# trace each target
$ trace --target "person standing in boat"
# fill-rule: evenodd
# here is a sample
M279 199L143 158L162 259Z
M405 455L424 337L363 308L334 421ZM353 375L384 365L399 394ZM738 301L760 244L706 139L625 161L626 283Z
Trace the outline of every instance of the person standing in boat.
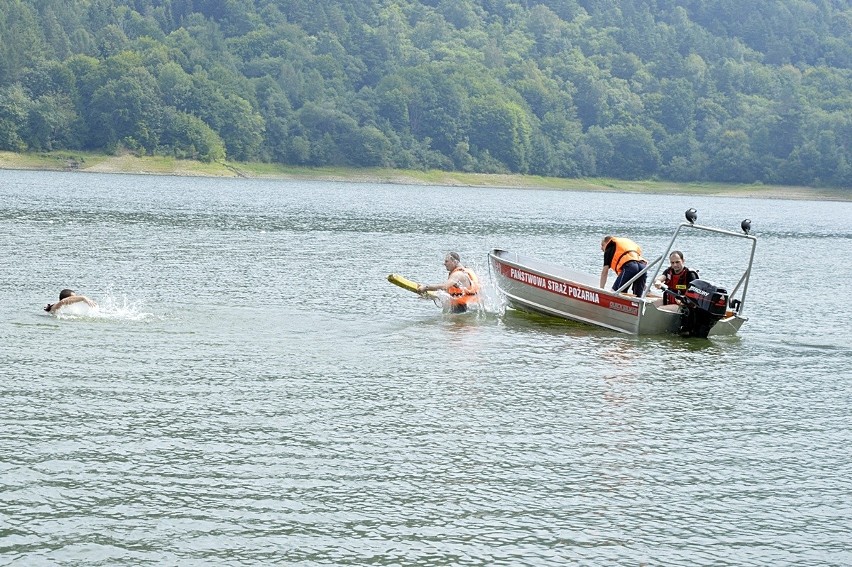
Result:
M442 290L450 295L450 310L454 313L465 313L468 309L468 305L479 300L480 284L477 276L471 269L461 265L459 253L449 251L444 260L444 265L448 272L448 279L443 283L427 285L419 285L417 289L418 293Z
M662 305L680 304L679 297L683 297L685 294L690 282L699 278L697 271L691 270L684 265L684 256L681 251L675 250L669 255L670 265L662 274L654 284L657 288L661 288L664 284L671 293L663 293Z
M97 305L94 301L82 295L78 295L72 289L62 289L59 295L59 301L56 303L46 305L44 310L50 313L54 313L59 309L65 306L80 302L84 302L91 307L96 307Z
M601 243L601 249L604 253L604 265L601 273L599 287L605 288L609 270L611 269L618 275L612 289L615 290L619 288L647 266L647 261L642 257L640 246L630 239L608 235L604 237ZM633 294L640 297L644 290L647 279L647 273L643 273L632 285Z

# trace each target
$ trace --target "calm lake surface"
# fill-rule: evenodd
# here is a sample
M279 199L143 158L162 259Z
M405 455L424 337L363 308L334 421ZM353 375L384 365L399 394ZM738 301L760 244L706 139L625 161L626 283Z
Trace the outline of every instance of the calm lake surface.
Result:
M852 558L852 356L848 292L852 254L852 203L530 190L0 171L0 249L3 259L0 335L0 565L34 565L851 565ZM600 238L607 233L632 237L652 259L662 252L688 207L699 210L699 223L736 229L748 217L759 240L745 312L750 318L738 336L706 340L628 336L506 309L490 282L486 254L494 246L551 260L594 274L601 272ZM443 255L453 249L485 280L486 310L457 317L385 281L391 271L428 284L444 280ZM712 281L729 276L743 260L708 237L684 244L687 263ZM98 301L100 310L86 317L52 317L40 309L67 286Z

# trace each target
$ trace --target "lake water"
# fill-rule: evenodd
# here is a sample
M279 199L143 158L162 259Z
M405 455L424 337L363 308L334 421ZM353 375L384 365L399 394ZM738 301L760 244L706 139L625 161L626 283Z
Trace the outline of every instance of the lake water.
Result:
M798 565L852 565L852 356L848 291L852 253L852 203L661 195L0 171L0 250L3 260L0 315L0 564L7 565ZM745 314L750 318L738 336L705 340L627 336L505 309L491 284L485 255L494 246L529 254L596 274L601 270L600 237L609 233L637 239L651 258L661 254L687 207L699 209L699 223L736 229L748 217L759 240ZM485 310L453 316L385 280L391 271L428 284L444 280L443 255L453 249L485 280ZM714 251L710 238L685 244L686 263L711 281L729 276L736 250ZM66 286L97 300L101 309L90 316L51 317L41 310Z

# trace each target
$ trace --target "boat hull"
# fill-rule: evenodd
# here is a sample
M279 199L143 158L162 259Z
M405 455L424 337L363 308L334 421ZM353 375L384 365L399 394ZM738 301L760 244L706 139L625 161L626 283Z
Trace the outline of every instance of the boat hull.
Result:
M633 335L651 335L677 332L680 324L680 312L655 305L655 297L638 298L630 294L617 293L597 287L592 276L572 271L561 266L501 250L494 249L489 255L489 263L498 289L512 307L567 319ZM745 320L732 314L713 326L710 334L735 334Z

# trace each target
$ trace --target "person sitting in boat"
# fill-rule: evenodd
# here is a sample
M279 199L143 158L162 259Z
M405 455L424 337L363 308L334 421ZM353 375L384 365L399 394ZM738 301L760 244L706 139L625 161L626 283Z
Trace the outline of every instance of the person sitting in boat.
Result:
M97 305L94 301L82 295L78 295L72 289L62 289L59 295L59 299L58 303L48 304L43 309L49 313L54 313L59 309L65 306L80 302L84 302L91 307L96 307Z
M664 306L669 305L679 305L681 301L679 298L685 294L690 282L699 278L697 271L691 270L684 265L684 256L681 251L675 250L669 255L670 265L654 283L655 287L659 288L666 287L671 293L663 293L663 297L659 304Z
M612 289L616 290L635 276L647 266L647 261L642 257L640 246L631 240L626 238L610 236L603 237L601 244L601 249L604 253L604 265L601 273L599 287L605 288L609 270L611 269L618 275ZM634 295L641 296L644 290L647 279L647 273L644 273L632 283L632 290Z
M461 265L459 253L449 251L444 260L444 265L449 274L447 280L443 283L428 285L419 285L417 289L418 293L442 290L450 295L450 310L454 313L462 313L468 311L468 305L479 300L480 284L477 276L471 269Z

